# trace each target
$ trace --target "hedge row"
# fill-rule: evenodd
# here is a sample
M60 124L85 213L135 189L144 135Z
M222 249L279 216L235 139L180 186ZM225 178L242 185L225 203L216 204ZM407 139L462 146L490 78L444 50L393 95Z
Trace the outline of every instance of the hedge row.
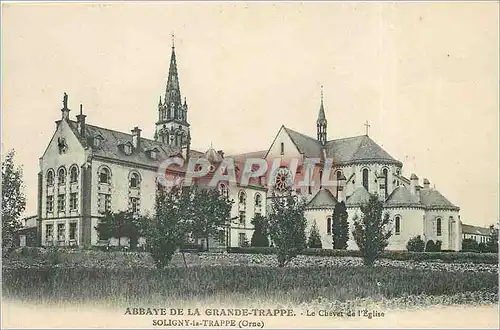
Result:
M458 252L420 252L398 251L384 251L381 257L386 259L407 261L405 260L414 261L439 260L443 262L475 263L498 264L498 253L492 253ZM356 250L345 250L319 249L307 248L302 253L303 255L316 256L343 257L361 257L360 251ZM276 253L276 248L272 247L232 247L228 249L228 253L257 254L263 254L267 255Z

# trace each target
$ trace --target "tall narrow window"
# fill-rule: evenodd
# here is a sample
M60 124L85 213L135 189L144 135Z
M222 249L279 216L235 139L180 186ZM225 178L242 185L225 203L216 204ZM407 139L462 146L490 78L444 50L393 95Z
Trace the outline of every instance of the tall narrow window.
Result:
M140 183L139 175L136 173L132 173L130 177L130 181L129 183L131 188L138 188Z
M369 191L369 187L368 172L368 168L367 170L366 168L362 170L362 183L364 188L368 191Z
M54 183L54 171L51 169L50 168L47 172L47 184L48 186L52 186Z
M245 217L246 219L245 211L240 211L239 214L239 221L240 225L246 226L245 225L245 219L246 221Z
M54 196L50 195L51 196L47 196L46 205L46 209L47 213L53 213L54 200Z
M53 224L47 224L46 226L45 237L46 243L47 243L51 244L53 240Z
M58 184L61 185L65 184L66 180L66 171L64 167L60 167L58 171Z
M437 218L436 221L436 232L437 236L441 236L442 234L442 223L441 218Z
M321 190L322 187L322 183L323 171L321 168L319 171L319 177L320 184L319 186Z
M64 194L60 194L58 195L57 206L58 212L65 212L65 196Z
M71 167L70 172L70 183L74 183L78 182L78 169L75 165Z
M137 214L139 211L139 198L133 197L131 197L130 200L130 207L131 211L133 214Z
M77 208L77 201L78 203L77 193L70 193L70 210L76 210Z
M108 168L104 167L100 170L99 177L99 183L106 184L108 184L110 179L110 172Z
M395 219L395 235L400 235L401 225L401 221L400 216L396 216Z
M72 240L76 240L77 228L77 223L75 222L73 222L69 224L69 239Z
M281 142L280 147L280 154L283 155L284 155L284 144L285 143Z
M260 207L262 203L262 197L258 192L255 196L255 206Z
M239 194L239 203L241 204L245 204L246 202L246 195L244 191L240 191Z
M243 247L245 245L246 241L246 237L245 233L240 233L238 237L239 238L239 242L238 242L240 247Z
M388 172L387 168L385 168L383 169L384 181L384 191L386 198L388 194Z
M342 175L342 173L340 170L336 172L336 178L337 182L336 185L337 199L338 197L339 190L340 184L340 179Z
M332 233L332 219L333 218L329 217L327 219L327 235L331 235Z
M65 239L65 224L58 224L57 227L57 234L58 242L60 243L64 243Z

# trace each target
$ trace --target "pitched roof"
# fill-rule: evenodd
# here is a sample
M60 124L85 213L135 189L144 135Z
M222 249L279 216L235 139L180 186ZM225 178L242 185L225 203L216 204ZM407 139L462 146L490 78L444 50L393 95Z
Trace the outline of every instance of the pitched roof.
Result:
M385 207L423 207L418 196L412 194L410 190L403 186L399 186L390 194L385 203Z
M68 120L70 126L84 146L90 147L93 151L93 155L149 167L158 167L162 161L169 157L181 154L179 149L162 143L157 141L141 137L140 142L140 149L132 151L130 155L125 154L120 148L120 145L127 143L132 143L132 134L117 131L88 124L85 125L85 138L83 138L78 131L78 124L76 121ZM97 147L93 145L93 141L96 136L102 136L102 143ZM149 156L148 151L156 149L158 153L155 159Z
M264 158L267 152L267 150L262 150L260 151L256 151L239 154L229 155L227 157L233 158L235 162L243 162L247 159L254 158Z
M347 199L345 204L349 207L359 206L364 203L365 203L369 200L370 196L368 192L364 187L360 187L355 190L354 191Z
M362 136L358 136L333 140L327 142L326 147L326 151L327 157L332 157L335 164L347 164L365 162L378 162L399 164L402 164L390 155L368 136L363 134Z
M296 146L300 153L304 154L307 158L322 158L322 147L320 143L316 139L290 129L286 127L283 127L292 140Z
M341 165L365 162L373 162L388 163L402 165L402 163L396 160L383 149L367 135L358 136L333 140L328 141L325 146L326 156L332 158L335 164ZM315 139L286 127L284 128L296 146L299 151L309 158L324 158L321 144Z
M438 191L434 189L425 188L420 190L420 200L423 205L428 209L445 209L450 210L459 211L459 207L453 204L447 199Z
M488 236L492 233L491 232L490 228L488 228L476 226L464 224L462 222L462 233L465 234L470 234L479 235Z
M337 203L337 200L329 190L325 188L321 188L315 195L307 205L306 208L309 209L333 209Z

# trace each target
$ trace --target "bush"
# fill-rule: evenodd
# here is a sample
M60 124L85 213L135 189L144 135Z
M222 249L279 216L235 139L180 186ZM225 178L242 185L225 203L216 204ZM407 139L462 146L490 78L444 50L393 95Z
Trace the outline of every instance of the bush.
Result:
M423 252L425 248L425 243L422 239L420 235L417 236L412 238L408 241L406 247L408 251L417 252Z
M310 232L310 234L308 242L308 247L311 248L317 248L321 249L322 248L322 244L320 235L317 228L315 222Z
M457 263L475 263L498 264L498 254L494 253L457 252L453 251L447 252L443 251L439 252L420 252L398 251L383 251L381 254L381 258L405 261L418 261L441 260L442 262ZM300 254L311 256L340 257L361 257L361 252L358 250L317 249L307 248ZM263 248L251 247L247 248L237 247L228 248L228 253L255 254L261 254L268 255L276 253L276 249L272 247Z
M475 240L468 238L462 240L462 250L467 251L477 251L479 250L479 246L477 242Z
M436 252L436 248L435 244L433 240L428 240L425 247L425 252Z

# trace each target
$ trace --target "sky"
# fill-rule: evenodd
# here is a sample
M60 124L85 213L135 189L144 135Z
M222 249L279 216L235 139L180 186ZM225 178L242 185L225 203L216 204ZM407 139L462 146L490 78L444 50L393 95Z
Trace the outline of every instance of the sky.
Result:
M181 92L189 104L188 119L191 125L192 148L203 151L212 145L227 154L268 149L282 124L315 138L321 88L323 84L325 110L328 121L328 139L365 134L365 120L371 124L369 135L395 158L403 162L403 174L408 177L413 173L427 179L453 203L461 207L461 218L464 223L482 225L498 222L499 206L499 67L498 2L411 2L407 3L291 2L203 2L138 3L2 4L2 156L10 149L16 149L16 161L23 166L27 198L26 215L36 214L36 200L38 163L55 130L55 121L60 119L63 93L68 92L71 119L76 116L81 102L90 124L128 132L136 125L143 129L143 136L153 138L159 97L164 94L174 33Z

